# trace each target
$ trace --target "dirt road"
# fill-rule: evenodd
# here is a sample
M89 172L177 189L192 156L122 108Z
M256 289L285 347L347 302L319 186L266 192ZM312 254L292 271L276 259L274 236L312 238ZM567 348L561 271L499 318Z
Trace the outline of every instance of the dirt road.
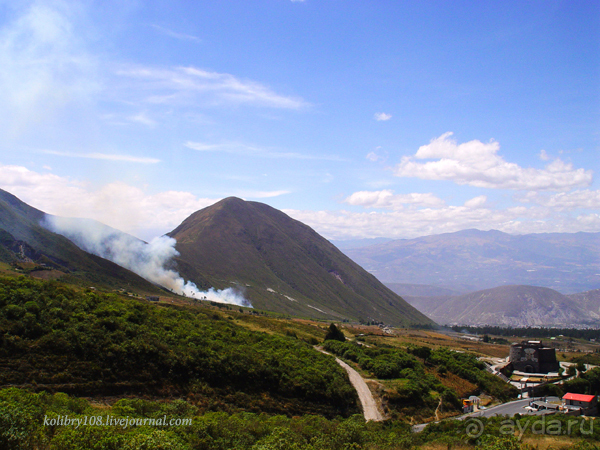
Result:
M369 388L357 371L341 360L335 357L337 363L347 371L350 381L356 390L362 406L364 417L366 421L383 421L384 418L377 408L377 404ZM329 355L330 354L319 348L316 349L322 352Z

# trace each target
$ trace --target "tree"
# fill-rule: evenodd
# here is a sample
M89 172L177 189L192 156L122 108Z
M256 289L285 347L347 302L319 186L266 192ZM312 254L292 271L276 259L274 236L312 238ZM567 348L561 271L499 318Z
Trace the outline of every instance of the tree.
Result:
M331 324L325 337L325 340L337 340L343 342L346 340L344 335L342 331L338 329L334 323L331 323Z
M585 373L586 369L586 367L584 363L580 361L577 364L577 371L581 374Z

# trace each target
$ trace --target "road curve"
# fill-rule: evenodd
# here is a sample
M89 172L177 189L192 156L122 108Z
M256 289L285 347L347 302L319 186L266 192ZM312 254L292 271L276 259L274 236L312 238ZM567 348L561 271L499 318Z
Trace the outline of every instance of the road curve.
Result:
M367 384L357 371L341 360L336 357L335 361L347 371L350 381L356 390L360 400L365 420L368 421L383 421L384 418L378 409L377 404ZM331 354L319 348L316 349L329 356Z
M543 411L533 411L524 409L533 400L528 398L529 399L516 400L498 405L472 413L463 414L459 416L451 417L445 420L462 420L480 417L491 417L501 415L506 415L511 417L518 413L530 415L542 415L546 413ZM425 427L431 423L439 423L439 421L415 425L411 428L413 432L419 432L423 431Z

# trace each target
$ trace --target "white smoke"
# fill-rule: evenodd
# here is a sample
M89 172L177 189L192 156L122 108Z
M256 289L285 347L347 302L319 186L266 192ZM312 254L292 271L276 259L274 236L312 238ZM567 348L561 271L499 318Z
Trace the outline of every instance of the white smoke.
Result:
M93 220L68 218L47 215L42 225L52 231L68 238L79 247L87 252L109 260L139 275L149 281L164 287L180 295L184 295L191 298L243 306L252 307L251 303L236 289L230 287L220 291L211 288L207 291L200 291L193 282L184 280L178 272L168 267L174 257L180 255L175 248L176 240L167 236L158 237L147 243L132 236Z

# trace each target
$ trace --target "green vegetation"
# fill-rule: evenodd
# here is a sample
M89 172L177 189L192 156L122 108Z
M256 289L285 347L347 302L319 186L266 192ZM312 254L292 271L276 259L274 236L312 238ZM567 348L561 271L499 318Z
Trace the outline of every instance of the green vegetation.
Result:
M588 354L577 356L571 359L571 362L577 363L581 363L600 366L600 354L598 353L588 353Z
M424 417L432 415L441 398L446 411L460 411L461 405L457 391L444 382L448 372L475 385L477 389L501 400L506 400L516 397L518 393L514 387L505 383L497 377L485 371L485 365L470 354L452 351L446 348L434 350L428 347L410 347L405 350L394 348L369 347L355 343L330 340L324 343L325 349L341 357L356 363L365 371L369 372L376 378L386 380L395 380L385 392L384 397L392 413L398 417L410 415Z
M594 395L600 395L600 368L595 368L585 372L579 371L579 376L571 380L565 381L561 388L565 394L567 392Z
M40 224L45 218L45 213L29 206L11 194L0 189L0 261L7 263L18 263L20 273L35 271L43 268L55 270L62 281L81 286L89 286L104 287L110 289L123 288L141 293L161 293L161 289L132 272L104 259L85 252L68 239L44 228Z
M168 235L176 239L180 255L176 260L180 274L186 279L202 285L204 280L216 288L226 288L224 281L234 279L244 287L244 293L254 307L302 317L332 320L357 320L362 317L369 321L383 321L393 326L431 325L432 321L415 309L308 226L265 204L229 197L191 215Z
M469 436L468 421L446 421L428 426L422 433L412 434L408 424L396 421L365 423L361 416L330 419L314 415L295 417L248 413L227 414L222 412L199 413L198 409L188 402L180 400L162 402L123 398L110 407L92 405L89 401L68 396L64 394L32 393L21 389L9 388L0 391L0 447L4 450L211 450L392 450L426 448L471 448L529 450L535 448L521 441L533 438L531 417L516 417L515 421L507 422L505 417L480 419L485 431L481 437ZM551 416L545 419L545 437L557 437L557 432L569 430L568 440L559 440L554 449L590 450L599 448L593 444L600 439L600 429L580 418L560 416ZM81 424L60 425L67 417L71 421L79 419ZM163 418L174 426L165 426L160 422ZM524 437L518 434L524 429Z
M328 331L325 337L325 341L330 340L334 340L342 342L344 342L346 339L343 332L336 327L335 324L331 323L329 327Z
M168 307L152 305L140 300L126 299L93 291L80 292L56 282L45 282L21 278L0 278L0 381L0 385L18 385L41 389L57 390L78 395L148 395L160 397L187 396L202 410L238 411L243 410L291 414L318 413L326 416L347 415L358 412L355 391L349 383L345 371L330 358L313 350L309 344L295 338L251 331L233 323L233 317L201 308Z
M564 328L531 327L523 328L519 328L492 326L485 326L481 327L471 326L460 326L456 325L451 327L453 331L460 332L467 332L475 334L479 334L501 336L516 336L530 338L545 338L561 336L587 340L594 339L600 340L600 329L586 329Z
M417 434L411 432L409 421L432 416L435 409L447 413L461 409L458 395L460 383L504 400L513 395L512 388L485 371L483 365L471 354L413 345L403 349L369 341L364 345L327 339L324 348L355 363L364 371L375 375L385 386L383 396L393 420L365 423L357 407L355 390L349 385L345 371L330 358L311 348L327 334L324 324L259 316L228 307L164 305L92 290L77 290L55 281L41 281L23 277L0 279L0 386L20 386L0 389L0 450L143 450L150 449L199 450L244 449L253 450L394 450L398 449L477 448L528 450L533 447L502 429L502 418L482 419L486 432L479 438L468 436L467 421L442 421ZM574 442L577 450L593 449L599 439L600 428L588 435L579 431L590 429L578 418L569 417L574 433L565 439L559 437L552 448L561 449ZM596 392L600 386L600 369L593 369L570 382L581 391ZM87 426L60 425L52 421L62 418L89 420ZM166 417L169 421L189 419L188 423L166 426L160 420ZM535 439L529 428L524 439ZM86 395L94 400L77 398Z

